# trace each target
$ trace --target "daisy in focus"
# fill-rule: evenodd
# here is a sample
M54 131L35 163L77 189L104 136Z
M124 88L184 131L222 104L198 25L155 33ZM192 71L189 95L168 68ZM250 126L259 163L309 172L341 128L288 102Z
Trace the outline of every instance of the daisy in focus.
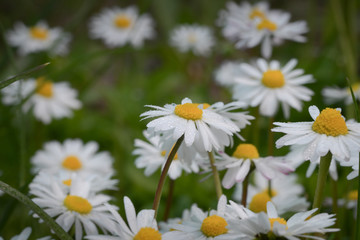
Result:
M70 177L72 173L76 173L80 175L85 174L102 175L113 174L114 172L112 165L113 159L108 152L98 152L99 146L96 142L92 141L85 144L79 139L66 139L63 144L56 141L52 141L45 143L43 149L37 151L31 159L31 163L33 164L33 171L38 172L41 170L45 170L51 173L63 172Z
M283 146L295 145L295 147L304 147L302 154L302 158L313 162L324 156L329 152L341 163L342 161L349 162L358 161L358 153L360 150L360 124L351 120L345 121L344 117L341 114L341 109L326 108L320 112L316 106L309 106L309 113L314 121L310 122L287 123L275 122L274 125L279 126L272 129L273 132L281 132L287 134L275 142L278 149Z
M216 165L221 169L228 169L222 180L222 184L224 188L228 189L232 187L235 183L243 181L252 169L255 169L268 179L272 179L280 173L287 174L295 170L280 157L266 157L264 158L260 157L257 148L252 144L239 144L234 152L232 156L230 156L225 153L220 154L222 160L217 161Z
M226 146L231 145L233 135L240 131L239 125L243 125L242 120L238 119L231 119L224 115L226 108L221 108L212 107L208 104L203 104L193 103L190 99L186 98L182 100L181 104L167 104L163 107L148 105L146 106L155 109L146 112L140 115L143 119L157 117L147 124L149 131L160 132L158 133L170 132L170 133L175 141L184 136L184 141L187 147L194 145L198 151L203 152L205 151L210 152L213 150L219 150ZM230 115L234 117L238 115ZM235 109L233 106L231 109Z
M351 92L349 88L349 87L342 88L336 87L326 87L322 89L322 94L324 98L325 103L330 104L332 104L338 102L343 102L347 105L349 105L353 103ZM355 99L358 100L360 99L360 84L356 83L351 85L351 87L353 91Z
M304 211L308 209L309 205L305 198L300 197L304 194L304 189L302 185L297 183L296 180L297 180L296 175L279 175L271 180L271 196L269 195L268 184L268 180L262 175L258 172L255 172L254 184L250 184L248 187L247 201L245 202L249 203L247 207L253 212L258 213L262 211L266 212L266 205L268 201L271 201L277 209L278 213L281 214L288 212L293 212ZM237 184L233 197L234 200L241 201L242 193L242 188L241 184Z
M59 185L63 183L53 182L47 187L37 187L33 185L32 191L31 191L34 196L32 199L37 205L44 209L44 211L52 217L55 218L57 223L68 233L73 226L75 231L75 240L79 240L82 239L84 230L86 235L95 235L99 233L98 227L104 233L115 231L116 223L112 214L104 205L112 198L103 194L92 194L91 187L89 183L78 181L72 181L69 192L65 190Z
M229 220L229 228L234 229L234 232L238 232L239 236L247 235L244 239L273 239L282 238L290 240L299 240L305 238L318 239L322 239L324 238L312 236L313 233L323 233L339 231L339 229L329 228L331 226L335 224L334 214L321 213L315 215L316 209L304 212L299 212L295 214L287 220L280 217L272 202L267 202L267 213L262 212L243 220Z
M2 100L5 105L15 105L20 104L22 100L27 99L22 108L25 113L32 109L35 117L36 118L45 124L49 124L52 119L60 119L66 117L72 117L73 113L73 110L81 108L82 104L77 98L77 91L71 88L68 82L60 82L56 83L43 77L35 79L32 78L15 82L1 90L3 95Z
M71 39L71 35L68 33L64 33L60 27L53 28L49 28L46 22L40 21L32 27L26 27L23 23L19 22L15 23L14 29L6 32L5 36L7 41L10 46L17 47L19 55L25 55L36 52L45 51L49 51L50 54L55 55L66 55L68 52L68 45Z
M303 75L304 71L301 69L294 69L297 64L297 60L293 59L283 66L281 66L279 62L275 60L268 62L263 59L258 59L254 65L250 65L245 63L241 64L241 70L243 71L244 75L235 79L236 83L233 88L233 98L239 101L243 101L247 103L252 107L259 106L260 114L264 116L273 117L277 112L280 104L285 117L285 118L289 118L290 114L290 108L294 108L298 111L302 111L302 101L310 101L313 94L313 91L303 85L314 81L312 75Z
M210 52L215 43L215 40L211 29L207 27L194 24L195 25L183 25L179 26L172 30L170 40L170 44L175 47L181 52L185 52L192 51L195 55L202 56L207 56Z
M248 4L244 4L241 6L237 6L234 8L229 8L237 4L232 3L228 5L228 11L221 11L219 23L223 28L223 34L230 40L235 42L237 48L251 48L261 44L261 55L266 58L271 57L273 46L282 44L284 40L290 40L298 42L305 42L306 38L302 35L308 32L307 23L303 21L290 22L291 14L277 10L268 10L268 6L266 4L262 3L252 6Z
M124 8L120 8L116 7L103 9L100 13L92 18L89 25L91 38L97 39L101 39L104 41L105 45L111 48L124 46L129 43L135 48L139 48L143 46L145 40L153 38L155 34L154 29L154 23L151 17L146 14L139 15L137 8L134 6Z

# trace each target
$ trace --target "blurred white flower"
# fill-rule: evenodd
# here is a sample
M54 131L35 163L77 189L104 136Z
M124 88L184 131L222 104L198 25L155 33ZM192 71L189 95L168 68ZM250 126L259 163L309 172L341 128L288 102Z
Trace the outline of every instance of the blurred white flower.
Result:
M43 149L37 151L31 159L31 163L33 164L33 170L36 172L43 170L53 173L63 172L67 173L88 174L100 175L102 176L114 173L114 170L112 166L113 159L108 152L97 152L99 147L96 142L92 141L85 144L79 139L66 139L63 144L57 141L52 141L45 143Z
M45 124L49 124L52 119L60 119L66 117L71 117L73 114L73 110L81 108L82 104L77 98L77 91L69 86L69 82L53 82L43 77L36 78L36 80L32 78L15 82L1 90L3 95L2 100L5 105L15 105L21 103L22 100L26 99L22 107L23 111L26 112L33 108L34 116Z
M324 98L325 103L330 104L343 101L347 105L352 104L353 102L352 96L349 87L344 88L334 87L326 87L322 89L322 94ZM356 83L351 86L354 94L355 99L358 100L360 99L360 83Z
M302 101L310 101L313 94L313 91L303 85L314 81L312 75L303 75L304 71L301 69L294 69L297 63L296 59L290 60L283 68L278 61L274 60L268 62L263 59L258 59L254 65L250 65L245 63L241 64L241 69L244 74L245 75L235 78L236 83L233 89L233 98L237 100L247 102L251 107L260 106L260 115L269 116L273 117L278 111L279 104L281 104L285 118L290 117L290 107L294 108L298 111L302 111Z
M243 76L243 72L241 70L241 64L236 62L229 62L231 61L221 64L220 66L215 72L214 74L214 78L217 83L222 86L228 87L232 87L236 82L236 78L241 77Z
M175 47L181 52L185 52L192 51L195 55L204 56L209 55L211 50L215 43L215 40L212 31L209 27L202 26L194 24L195 25L183 25L179 26L172 30L170 34L170 44Z
M40 21L35 25L29 28L20 22L15 23L13 30L7 31L5 36L8 43L10 45L18 48L19 55L25 55L36 52L43 51L48 51L50 55L66 55L68 52L68 45L71 39L71 35L69 33L65 33L62 29L58 27L54 28L49 28L46 22Z
M133 47L138 48L142 47L145 40L153 38L155 34L154 27L154 23L151 17L146 14L139 15L136 6L131 6L126 8L120 8L116 7L103 9L100 13L92 18L89 25L91 38L98 39L102 39L107 46L111 48L123 46L128 43L132 45Z

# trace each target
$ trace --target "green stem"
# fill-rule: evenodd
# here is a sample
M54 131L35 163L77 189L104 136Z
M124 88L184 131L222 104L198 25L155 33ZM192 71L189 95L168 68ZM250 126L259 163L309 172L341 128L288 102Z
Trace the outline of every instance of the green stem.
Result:
M156 218L161 197L163 186L164 185L167 174L172 161L174 159L175 155L181 144L184 138L184 135L182 135L177 141L171 151L168 157L161 174L157 188L155 195L153 204L153 208L155 211L154 219L155 218Z
M357 212L356 225L355 230L356 228L355 239L359 239L360 237L360 199L358 196L357 203ZM358 195L360 192L360 176L358 176ZM359 154L359 162L360 160L360 152ZM358 164L360 165L360 161Z
M72 238L53 220L44 210L34 203L31 199L14 188L5 183L1 181L0 182L0 189L14 198L15 198L31 209L35 213L50 227L59 238L59 239L66 240L72 240Z
M170 211L172 203L174 190L175 180L171 179L170 178L169 185L169 189L167 198L166 202L166 206L164 216L163 218L165 222L167 221L170 214Z
M241 204L245 207L246 207L247 201L248 186L249 184L250 175L253 171L255 168L253 166L253 162L252 165L247 175L242 183L242 195Z
M268 194L271 199L272 197L272 182L270 178L268 181Z
M215 165L215 161L213 152L208 152L209 160L210 160L211 168L213 173L214 181L217 197L219 200L222 195L222 190L221 183L220 179L219 174Z
M338 217L339 219L338 202L338 192L337 181L331 178L332 194L332 213L336 214L337 220L334 225L333 227L336 228L338 228L339 222ZM334 240L339 240L339 232L334 232Z
M320 163L318 177L317 182L314 199L313 204L313 209L317 207L319 212L322 204L324 190L326 182L326 180L330 165L332 156L330 152L328 154L322 157L321 156Z

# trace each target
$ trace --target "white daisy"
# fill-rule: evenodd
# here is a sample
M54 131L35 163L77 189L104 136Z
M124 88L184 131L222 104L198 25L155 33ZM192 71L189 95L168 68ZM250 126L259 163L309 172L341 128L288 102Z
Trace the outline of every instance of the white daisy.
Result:
M133 152L134 155L138 155L135 161L136 168L145 168L145 175L148 176L154 173L158 169L164 165L173 145L171 143L170 148L166 146L166 142L170 142L174 141L163 136L151 134L145 131L143 133L145 137L150 143L143 141L139 139L135 139L135 146L136 148ZM174 180L180 177L183 170L188 173L195 172L196 174L199 170L197 159L200 158L199 154L192 148L181 145L176 154L170 166L168 173L169 177Z
M281 237L290 240L299 240L305 238L317 239L321 240L322 238L311 235L314 233L322 233L338 231L340 229L327 228L335 224L334 214L320 213L322 214L314 214L318 209L314 209L309 211L296 213L286 221L284 218L279 217L277 211L272 202L267 202L267 213L262 212L243 220L229 220L229 228L235 229L233 230L239 233L239 236L247 235L246 239L260 239L264 238L266 239L270 237L275 238Z
M326 108L320 112L316 106L309 106L309 112L314 121L310 122L285 123L277 122L273 123L278 127L272 129L272 131L285 133L286 135L277 140L276 143L277 148L290 145L305 146L305 148L302 154L303 159L309 160L313 162L326 155L330 151L337 161L358 161L358 153L360 150L360 124L350 120L345 122L344 118L341 114L341 110L339 109Z
M117 222L116 228L114 229L113 236L87 236L86 239L101 240L110 240L108 239L117 240L149 240L147 239L156 240L172 240L171 238L167 238L165 233L163 236L158 230L157 222L154 218L155 210L141 210L137 215L134 206L131 201L128 197L124 197L124 201L125 213L127 218L128 226L118 212L110 206L107 206L112 213Z
M61 187L62 183L57 182L53 182L47 187L37 187L32 189L32 193L34 196L33 201L52 217L57 219L55 220L67 233L73 226L75 230L75 239L78 240L82 239L84 229L86 235L94 235L99 233L98 228L102 230L103 233L113 232L116 225L113 215L109 211L104 205L106 203L112 198L102 194L92 194L91 187L89 183L78 181L73 181L70 187L70 191L66 191Z
M68 33L64 33L60 27L53 28L49 28L46 22L40 21L35 25L29 28L20 22L15 23L14 30L7 31L5 36L7 41L10 46L18 47L18 51L20 55L26 55L30 53L42 51L49 51L50 54L59 55L66 55L68 52L68 45L71 39L71 35Z
M332 104L338 102L344 101L346 105L353 103L351 92L349 88L349 87L344 88L334 87L326 87L322 89L322 94L324 98L325 103L328 104ZM360 98L360 83L356 83L351 85L354 95L355 99L359 100Z
M200 104L194 103L189 99L185 97L179 105L173 104L167 104L163 107L149 105L147 106L155 109L146 112L140 115L144 119L154 117L159 117L146 124L150 131L161 132L171 131L174 140L177 140L184 135L184 141L187 146L191 146L194 144L200 152L218 150L230 145L232 141L232 136L240 130L238 126L228 118L220 114L212 109L208 109L209 104Z
M205 56L209 55L210 52L215 43L215 40L212 31L209 27L202 26L195 24L191 25L183 25L179 26L172 30L170 34L170 44L175 47L181 52L185 52L192 51L195 55L199 55Z
M181 218L175 218L169 219L165 222L159 222L159 227L161 232L164 233L168 232L173 230L172 225L175 224L180 224L183 222L189 221L191 217L192 213L191 211L192 209L196 209L196 204L192 204L194 205L189 209L186 209L183 211L182 216Z
M301 85L313 82L314 80L312 75L303 75L304 71L301 69L294 69L297 63L296 59L290 60L285 66L281 67L279 62L275 60L268 62L263 59L258 59L254 65L250 65L245 63L241 64L241 70L243 71L244 75L235 79L236 83L233 90L233 98L237 100L247 102L251 107L260 106L260 114L273 117L277 112L280 103L285 117L288 118L290 114L290 107L294 108L298 111L302 111L302 101L310 101L313 94L313 91Z
M137 48L142 47L145 40L153 38L155 34L154 29L154 23L151 17L146 14L139 15L136 7L134 6L124 8L120 8L116 7L103 9L101 12L90 20L90 36L95 39L102 39L107 46L112 48L115 47L121 47L128 43Z
M188 221L184 221L180 224L173 224L171 228L175 230L170 232L166 234L170 239L175 240L191 239L194 240L218 240L222 239L224 240L237 239L230 235L231 231L227 226L227 224L229 213L227 213L227 201L226 196L222 195L219 200L217 210L212 210L209 212L204 212L196 206L192 206L190 219Z
M114 173L114 171L112 167L113 159L108 152L97 152L99 147L96 142L92 141L85 144L79 139L66 139L63 144L56 141L52 141L45 143L43 149L37 151L31 159L31 164L32 162L34 172L38 172L41 170L45 170L52 173L56 173L60 171L67 173L71 173L86 174L102 175L102 176Z
M77 98L77 91L71 88L67 82L60 82L56 83L42 77L35 79L32 78L15 82L1 90L3 97L2 99L4 104L9 105L15 105L20 103L24 99L28 98L22 108L25 113L32 108L34 113L34 116L45 124L49 124L52 119L60 119L66 117L71 117L73 114L72 110L81 108L81 103Z
M216 163L217 166L221 169L226 168L227 171L223 178L222 183L223 187L228 189L232 187L236 182L242 182L249 173L252 167L257 169L262 175L268 179L271 179L275 177L280 173L287 174L295 170L280 157L271 157L261 158L256 147L251 144L239 144L234 152L232 156L230 156L225 153L221 153L220 155L223 160Z
M296 183L296 175L279 175L271 180L271 192L272 196L269 196L268 189L268 179L264 178L259 172L255 172L254 186L251 183L248 187L247 201L249 209L257 213L262 211L266 211L266 204L269 200L274 204L277 209L279 214L282 214L286 212L295 212L307 210L309 204L305 198L299 197L304 193L304 189L302 185ZM240 201L242 196L242 188L241 184L237 184L233 197L234 200Z
M227 87L231 87L236 83L235 79L243 76L243 72L242 72L240 67L242 63L228 61L224 63L215 71L214 76L215 81L220 85Z

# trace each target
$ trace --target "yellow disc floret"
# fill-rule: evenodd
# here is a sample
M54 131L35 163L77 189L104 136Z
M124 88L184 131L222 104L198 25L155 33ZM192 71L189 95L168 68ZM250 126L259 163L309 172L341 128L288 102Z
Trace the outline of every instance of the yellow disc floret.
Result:
M43 77L40 77L36 79L36 93L42 96L47 98L51 98L53 95L53 84L51 81L47 80Z
M341 114L338 110L330 108L327 108L321 111L321 112L314 122L312 126L312 130L320 134L326 134L327 136L331 136L335 137L341 135L345 135L348 133L348 129L345 121Z
M124 29L129 27L131 24L131 18L130 20L127 16L123 15L119 15L114 19L114 23L116 27Z
M257 213L262 212L266 212L266 210L267 202L271 201L271 199L268 193L268 192L263 191L265 192L261 192L253 196L253 197L249 205L249 209L252 211Z
M73 179L66 179L68 180L63 180L62 182L64 185L71 186L72 180Z
M73 170L74 171L79 170L82 166L82 164L78 157L71 155L69 156L68 156L63 160L62 165L65 168L69 170Z
M92 208L92 206L88 200L79 196L72 195L68 195L64 200L64 205L67 209L71 211L75 211L81 214L87 214L91 212Z
M243 158L248 159L254 159L259 158L259 154L257 148L252 144L239 144L234 152L232 156L239 159Z
M273 22L265 18L263 18L263 20L257 25L257 29L260 30L266 29L270 31L275 31L277 29L277 25Z
M347 199L350 200L357 200L358 198L358 191L356 190L352 190L354 191L350 191L347 195Z
M202 117L203 111L197 106L200 104L190 103L185 103L176 106L174 112L176 115L182 118L189 120L193 120L193 121L202 119Z
M285 83L285 79L284 76L280 70L269 70L263 73L262 82L263 85L269 88L278 88L283 87Z
M161 233L157 230L153 228L149 227L142 227L134 237L133 240L161 240Z
M34 27L30 28L30 34L32 38L40 40L46 40L48 37L48 30L44 28L40 27Z
M227 233L228 229L225 227L228 225L225 219L222 217L215 215L211 215L213 216L206 217L203 221L201 226L201 230L204 235L208 237L215 237L225 233Z
M286 226L286 230L288 228L287 225L287 223L285 219L284 218L280 218L278 217L276 218L269 218L269 219L271 226L271 231L273 228L273 226L275 222L277 222Z
M250 14L249 17L251 19L253 19L257 17L263 19L265 18L265 14L260 10L258 8L254 8Z
M166 151L164 149L161 153L162 156L165 156L166 155ZM176 153L173 160L177 160L178 158L178 154Z

